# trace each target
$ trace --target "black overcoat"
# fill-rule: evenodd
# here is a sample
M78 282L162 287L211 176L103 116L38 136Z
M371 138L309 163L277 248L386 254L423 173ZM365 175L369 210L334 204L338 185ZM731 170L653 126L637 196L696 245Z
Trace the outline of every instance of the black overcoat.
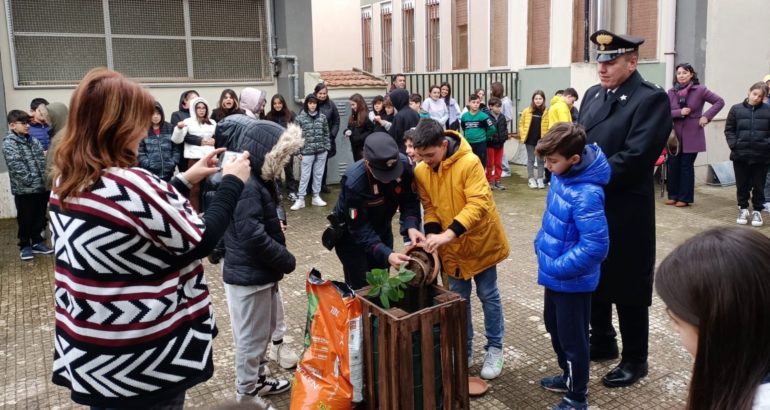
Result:
M587 143L597 143L606 155L612 171L611 180L605 187L605 211L609 227L610 247L608 257L602 265L600 281L597 289L593 296L595 301L648 307L651 303L653 275L655 256L655 211L653 174L655 161L661 153L672 128L669 100L665 91L656 85L643 80L639 72L634 72L627 80L605 99L606 90L599 85L589 88L584 95L579 122L587 130Z

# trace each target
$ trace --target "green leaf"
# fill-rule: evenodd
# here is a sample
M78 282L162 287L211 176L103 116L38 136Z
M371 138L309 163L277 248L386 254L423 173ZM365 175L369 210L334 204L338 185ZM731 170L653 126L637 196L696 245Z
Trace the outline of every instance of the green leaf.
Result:
M401 282L408 282L412 280L416 275L416 273L410 270L406 270L399 272L399 273L398 277Z
M399 300L403 298L404 296L404 291L400 289L398 290L397 291L397 295Z
M372 286L368 293L368 296L375 296L379 295L381 290L381 286L379 285L374 285L376 286Z
M374 275L372 271L368 271L367 273L366 271L366 280L368 284L373 285L374 285Z
M387 283L390 287L395 288L402 284L400 279L398 278L400 277L393 276L395 277L390 277L387 282Z
M390 308L390 304L388 299L384 292L381 294L380 295L380 300L383 308L388 309Z

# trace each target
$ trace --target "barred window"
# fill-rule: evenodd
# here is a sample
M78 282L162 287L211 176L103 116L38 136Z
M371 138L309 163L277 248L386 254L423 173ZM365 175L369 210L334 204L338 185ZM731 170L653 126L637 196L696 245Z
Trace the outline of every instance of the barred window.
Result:
M362 9L361 21L362 33L362 44L363 66L363 70L367 72L372 72L373 59L372 52L372 19L371 8L367 7L367 8Z
M150 83L253 82L271 80L267 31L266 0L220 0L216 2L201 0L45 0L38 1L6 0L9 33L15 86L62 85L76 84L91 69L98 66L107 66L139 81Z
M381 33L382 65L381 73L392 73L392 9L390 3L385 3L381 5Z
M403 72L413 72L415 69L415 41L414 34L415 30L414 11L414 2L411 0L405 0L402 6L402 32Z
M440 67L440 50L439 7L439 0L426 0L426 25L427 61L427 71L437 71Z

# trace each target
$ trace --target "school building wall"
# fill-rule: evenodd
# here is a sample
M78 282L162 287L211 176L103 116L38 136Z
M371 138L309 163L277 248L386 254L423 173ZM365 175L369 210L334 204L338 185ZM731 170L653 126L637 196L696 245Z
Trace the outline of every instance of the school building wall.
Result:
M317 7L327 0L294 0L287 2L276 0L267 0L274 19L276 28L273 32L273 39L276 43L276 54L297 55L299 62L299 96L304 97L304 72L315 71L313 49L314 42L312 13L324 7ZM229 87L238 92L248 86L255 87L267 93L268 98L278 92L285 96L288 104L296 111L299 105L292 103L294 95L293 81L288 77L292 72L292 65L283 59L276 63L281 74L271 77L270 81L247 83L222 83L212 84L186 83L163 85L147 85L148 89L163 106L167 120L178 107L179 96L185 90L194 89L210 102L211 108L215 108L222 90ZM7 23L7 7L0 7L0 107L4 117L8 110L14 109L29 110L29 103L33 98L44 97L50 102L61 102L68 106L75 86L45 86L34 88L15 87L13 78L10 47ZM0 218L16 217L16 211L11 193L7 167L4 156L0 153ZM3 125L1 138L7 134L7 126ZM327 46L328 42L322 41L324 48L332 48Z

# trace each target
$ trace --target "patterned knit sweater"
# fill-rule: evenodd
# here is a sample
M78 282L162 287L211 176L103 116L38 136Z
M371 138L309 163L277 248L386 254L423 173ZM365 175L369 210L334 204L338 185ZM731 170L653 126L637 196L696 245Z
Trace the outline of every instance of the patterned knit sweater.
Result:
M73 400L80 404L103 407L142 407L167 399L211 377L213 373L212 342L217 333L209 293L200 258L211 249L226 227L243 186L241 181L230 175L223 179L214 213L204 222L196 215L178 189L184 187L175 179L168 183L139 168L109 168L98 181L75 199L67 199L67 211L62 211L57 194L51 196L50 217L56 255L55 280L55 350L53 368L53 382L71 389ZM216 219L223 229L212 228L210 219Z

